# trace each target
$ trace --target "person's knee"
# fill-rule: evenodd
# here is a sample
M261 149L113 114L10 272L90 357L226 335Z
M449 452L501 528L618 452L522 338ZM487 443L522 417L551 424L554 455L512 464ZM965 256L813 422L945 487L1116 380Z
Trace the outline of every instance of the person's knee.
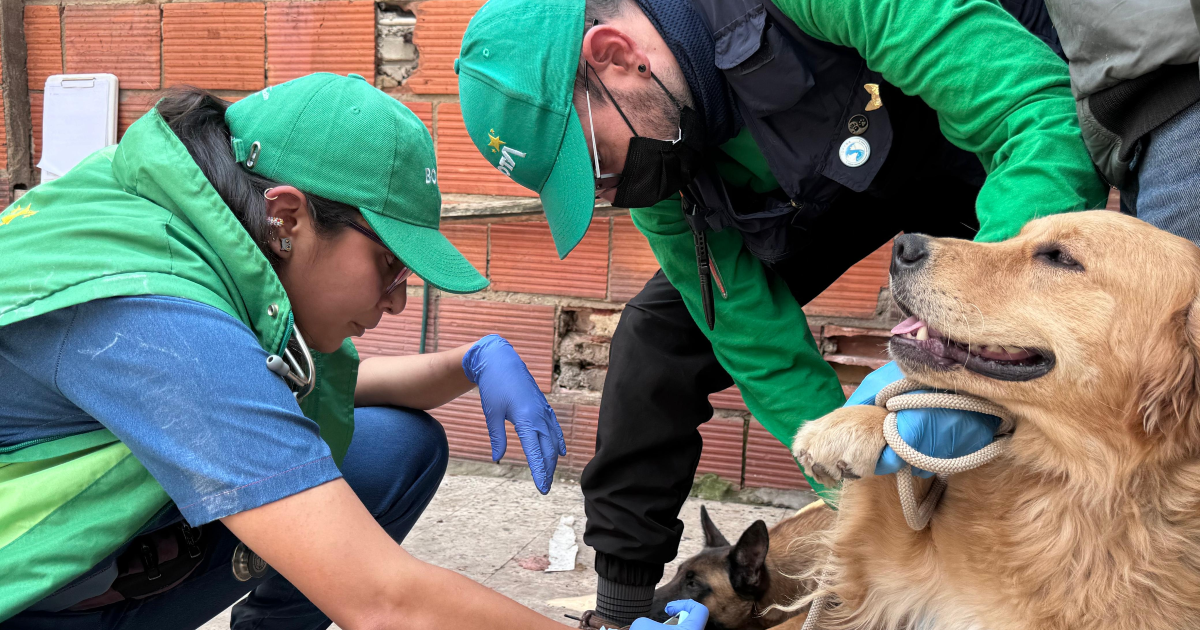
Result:
M405 425L403 431L406 435L405 456L425 464L426 475L433 474L438 480L443 477L447 468L449 456L449 448L447 436L444 427L428 413L424 411L405 408L385 408L397 416L395 422Z

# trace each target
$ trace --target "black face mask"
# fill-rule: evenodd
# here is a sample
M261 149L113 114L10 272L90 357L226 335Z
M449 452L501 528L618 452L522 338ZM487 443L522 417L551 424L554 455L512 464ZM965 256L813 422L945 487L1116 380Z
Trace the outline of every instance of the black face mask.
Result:
M676 194L694 179L702 154L701 125L699 115L690 107L682 106L652 72L651 76L679 110L679 138L674 141L654 139L640 136L602 82L601 86L634 136L630 141L620 179L612 205L621 208L634 208L649 207Z

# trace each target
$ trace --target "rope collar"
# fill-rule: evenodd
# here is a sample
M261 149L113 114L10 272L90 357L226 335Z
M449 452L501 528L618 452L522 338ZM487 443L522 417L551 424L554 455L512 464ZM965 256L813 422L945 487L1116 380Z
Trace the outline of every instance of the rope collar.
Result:
M1014 422L1006 409L995 403L972 395L943 392L910 393L927 387L910 379L902 379L882 389L876 396L875 404L889 411L884 420L883 431L886 442L907 465L896 473L897 489L906 522L912 530L921 531L927 527L945 489L949 476L985 465L1006 452L1010 446ZM1001 422L996 439L984 448L964 456L955 458L936 458L923 454L904 441L897 429L897 416L899 411L920 408L943 408L977 412L999 417ZM823 592L811 601L808 616L800 630L818 630L822 615L833 602L833 594ZM912 471L913 466L936 474L927 494L918 501L915 494Z

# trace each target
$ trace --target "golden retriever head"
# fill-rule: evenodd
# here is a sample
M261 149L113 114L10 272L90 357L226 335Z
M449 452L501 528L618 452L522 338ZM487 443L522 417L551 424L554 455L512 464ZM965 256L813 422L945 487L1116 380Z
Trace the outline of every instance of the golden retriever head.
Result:
M1133 465L1151 455L1177 457L1196 452L1200 438L1200 247L1118 212L1092 211L1057 215L1032 221L1013 240L989 244L904 234L895 241L891 271L892 296L909 319L896 328L888 350L908 375L928 385L978 394L1010 408L1022 424L1029 422L1053 445L1080 455L1096 455L1098 445L1113 447Z

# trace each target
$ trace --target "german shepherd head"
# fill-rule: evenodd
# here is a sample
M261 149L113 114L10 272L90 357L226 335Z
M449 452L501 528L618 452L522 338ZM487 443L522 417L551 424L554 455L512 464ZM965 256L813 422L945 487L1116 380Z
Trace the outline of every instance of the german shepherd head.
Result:
M757 520L742 533L736 544L731 544L718 529L702 505L700 519L704 537L704 549L682 563L671 581L656 590L651 613L653 619L664 621L669 617L665 612L666 603L680 599L692 599L705 605L711 611L706 630L756 630L773 627L803 612L766 611L773 604L786 605L809 593L816 585L811 579L797 579L793 576L812 574L819 547L813 536L833 526L834 512L818 501L769 529L763 520Z

